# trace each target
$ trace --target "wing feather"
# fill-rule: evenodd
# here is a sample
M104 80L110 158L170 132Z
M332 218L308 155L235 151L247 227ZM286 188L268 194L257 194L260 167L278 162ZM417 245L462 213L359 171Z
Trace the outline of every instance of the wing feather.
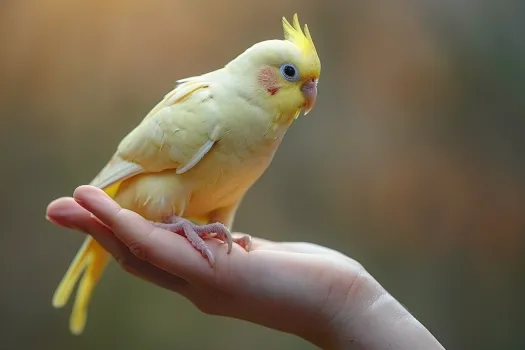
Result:
M144 172L144 168L137 164L121 159L116 156L114 156L108 163L91 182L90 185L98 187L103 189L117 182L123 181L129 178Z
M158 172L170 169L177 169L177 173L181 174L188 171L201 161L212 148L219 135L219 130L216 116L208 115L217 112L217 108L207 108L203 104L211 99L205 98L211 96L210 82L204 80L200 77L194 77L177 81L177 86L164 97L146 116L141 123L124 138L119 145L117 151L108 163L92 181L91 185L104 189L142 173Z

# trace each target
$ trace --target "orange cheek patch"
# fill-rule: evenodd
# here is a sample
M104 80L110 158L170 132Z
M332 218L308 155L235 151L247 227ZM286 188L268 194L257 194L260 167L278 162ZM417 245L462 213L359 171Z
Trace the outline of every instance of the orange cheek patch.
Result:
M260 85L272 95L275 95L279 89L275 69L271 67L264 67L260 69L258 76L258 81Z

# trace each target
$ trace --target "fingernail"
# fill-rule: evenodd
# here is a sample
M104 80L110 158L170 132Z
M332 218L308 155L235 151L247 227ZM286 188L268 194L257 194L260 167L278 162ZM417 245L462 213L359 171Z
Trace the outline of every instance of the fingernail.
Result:
M45 219L53 224L58 226L67 228L75 230L79 230L79 228L78 228L73 225L72 225L69 223L60 222L54 219L53 219L47 215L46 215Z
M90 213L90 215L91 219L92 219L100 224L101 224L105 225L101 220L92 213Z
M45 215L45 219L50 222L56 225L58 225L56 221L52 219L47 215Z

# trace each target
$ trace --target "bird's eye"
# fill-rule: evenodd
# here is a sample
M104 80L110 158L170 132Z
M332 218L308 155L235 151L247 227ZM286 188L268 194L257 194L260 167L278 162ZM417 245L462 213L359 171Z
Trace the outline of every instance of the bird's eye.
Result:
M280 70L282 75L286 80L291 81L297 81L299 77L299 72L297 68L293 65L289 63L286 63L281 66Z

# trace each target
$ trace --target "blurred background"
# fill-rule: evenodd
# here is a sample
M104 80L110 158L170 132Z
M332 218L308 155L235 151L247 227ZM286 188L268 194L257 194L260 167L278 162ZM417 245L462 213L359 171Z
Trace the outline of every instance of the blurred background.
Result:
M250 191L238 213L234 229L270 239L308 241L336 248L359 261L399 300L424 323L448 349L525 349L525 299L525 156L525 3L521 1L444 0L438 1L335 1L293 0L239 1L166 0L10 1L0 2L0 119L1 171L0 235L3 252L0 256L0 337L3 349L247 349L314 349L301 339L237 320L205 316L183 298L132 277L112 264L94 293L85 334L76 338L68 332L69 309L56 310L51 307L51 295L84 238L80 233L54 227L43 218L47 204L58 196L70 195L77 185L88 183L113 153L117 144L174 85L174 80L219 68L257 41L282 37L281 17L298 12L301 23L308 23L323 64L317 108L292 126L268 171Z

